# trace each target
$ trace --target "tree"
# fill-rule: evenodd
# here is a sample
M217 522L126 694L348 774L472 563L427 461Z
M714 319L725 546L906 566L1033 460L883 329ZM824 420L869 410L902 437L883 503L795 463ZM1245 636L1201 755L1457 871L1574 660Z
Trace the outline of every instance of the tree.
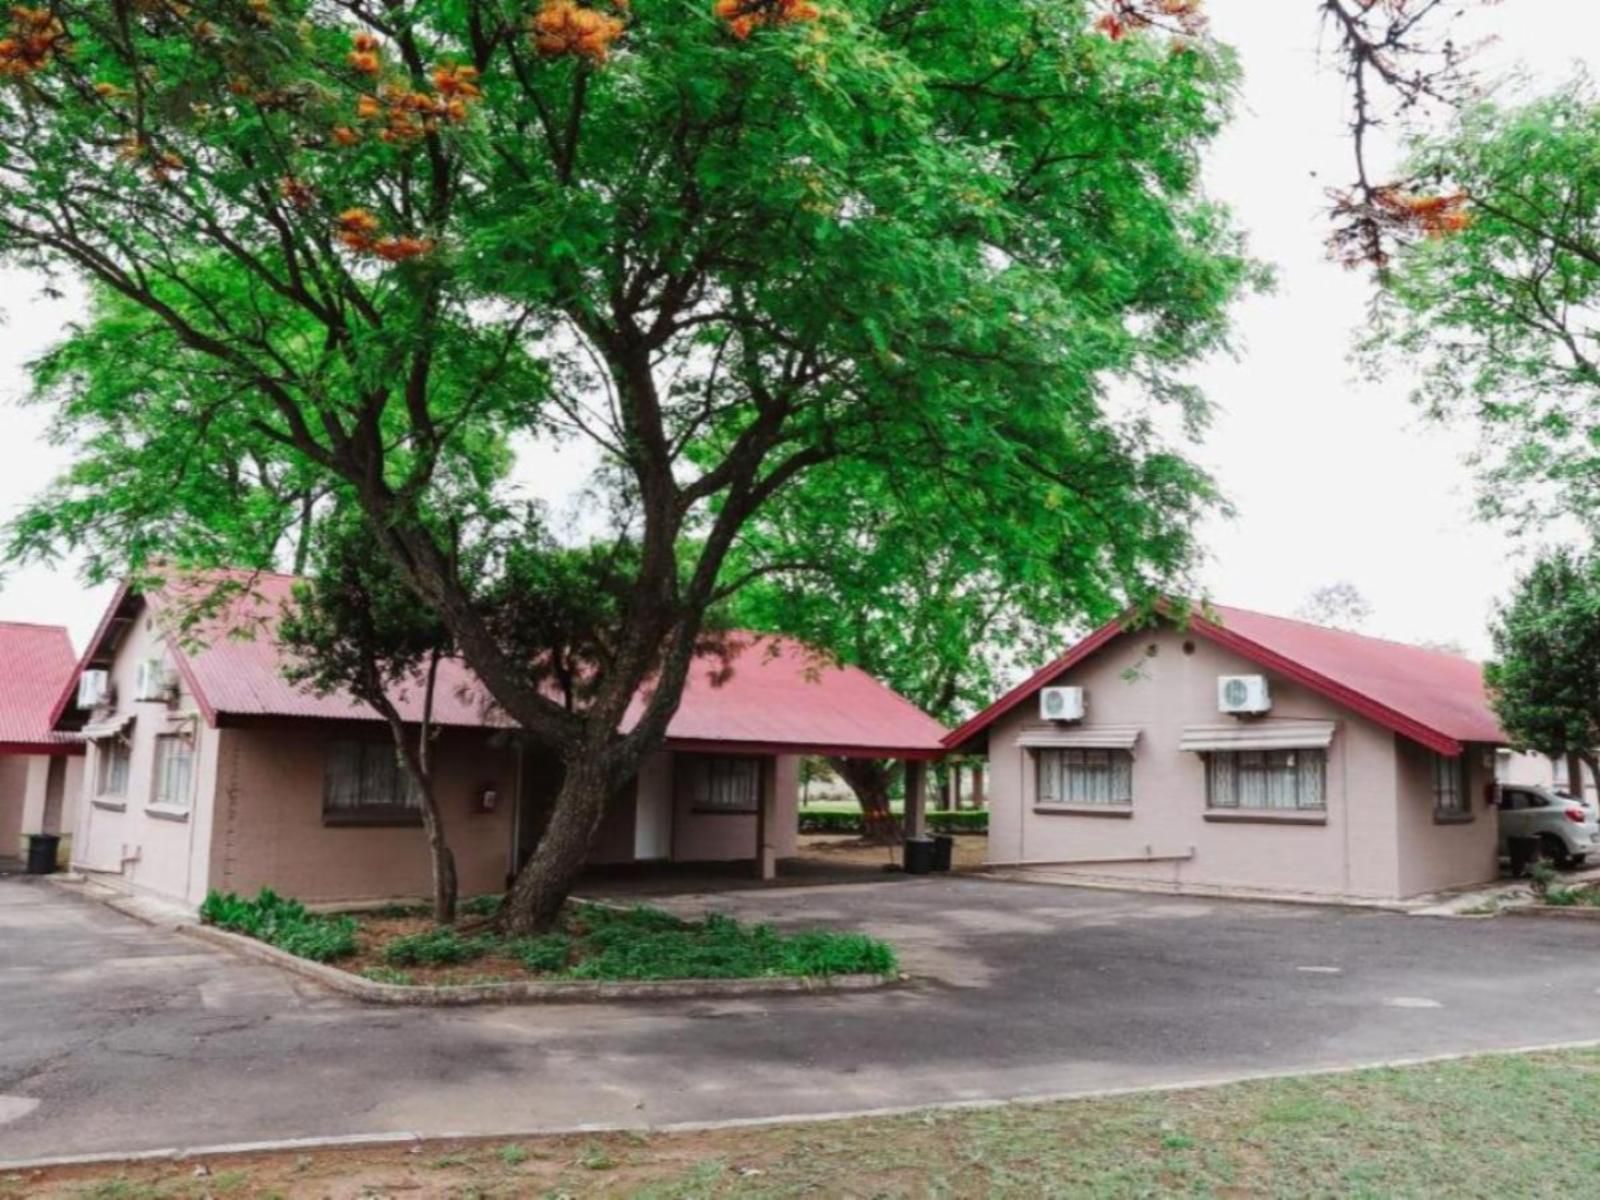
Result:
M342 691L364 702L387 724L399 762L416 795L431 862L434 920L441 925L454 924L458 897L457 871L434 787L435 737L433 718L440 663L454 653L446 630L433 612L420 606L365 525L347 513L335 513L320 527L313 576L296 587L293 608L282 615L277 634L291 657L288 678L324 695ZM399 709L409 692L421 693L421 718L409 727Z
M0 255L16 265L80 273L141 315L110 341L203 379L230 418L204 424L222 462L247 439L278 469L315 468L318 486L349 495L387 558L508 716L566 765L546 834L506 900L507 925L528 932L554 920L613 791L662 740L711 611L743 583L727 563L754 518L813 470L842 462L901 490L936 486L945 463L985 461L988 488L1034 494L1063 440L1092 439L1114 422L1098 401L1104 379L1168 380L1171 344L1206 340L1251 272L1226 214L1200 192L1199 153L1224 121L1234 73L1224 50L1153 28L1111 37L1081 0L642 0L634 6L549 0L522 9L502 0L256 0L239 4L67 0L13 11L0 50ZM603 449L611 531L578 565L540 537L551 570L510 552L511 506L482 506L457 537L437 521L442 466L483 432L587 438ZM603 566L602 606L544 636L539 605L496 617L514 561L538 579ZM117 556L117 519L136 490L146 515L170 461L132 454L119 490L80 476L75 536ZM575 648L566 703L543 687L554 664L525 652L552 639ZM622 718L639 694L649 698L626 730Z
M1420 241L1404 252L1389 276L1365 350L1375 372L1395 360L1414 364L1421 375L1414 399L1432 418L1471 420L1481 429L1481 505L1486 514L1522 528L1557 511L1572 512L1592 528L1600 519L1600 447L1592 435L1600 410L1600 156L1600 100L1588 79L1580 79L1554 95L1511 108L1486 103L1467 110L1446 134L1416 144L1411 170L1437 181L1436 191L1450 196L1455 218L1447 234Z
M873 674L947 725L985 703L1018 667L1056 651L1072 627L1099 622L1165 588L1181 591L1197 554L1194 526L1217 499L1208 477L1136 425L1129 429L1108 426L1060 440L1041 464L1033 490L996 487L996 464L977 454L927 473L933 485L906 489L839 463L812 473L758 517L733 558L757 579L731 602L731 622L796 635ZM898 840L900 831L889 805L898 765L871 758L836 758L830 763L862 803L865 833L876 840ZM1175 359L1201 351L1187 341L1168 347Z
M1577 755L1600 786L1600 574L1600 558L1562 549L1544 554L1518 582L1510 600L1500 605L1491 629L1495 658L1485 666L1485 677L1496 714L1513 743L1552 758Z
M1354 585L1346 580L1315 588L1302 604L1296 615L1303 620L1331 628L1352 631L1360 631L1371 618L1373 610L1369 601Z

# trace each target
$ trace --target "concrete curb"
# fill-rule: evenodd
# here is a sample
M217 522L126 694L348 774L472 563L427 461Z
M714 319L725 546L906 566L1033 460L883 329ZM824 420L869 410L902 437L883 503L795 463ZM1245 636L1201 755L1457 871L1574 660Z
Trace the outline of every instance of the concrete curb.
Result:
M749 997L784 994L870 991L902 983L900 976L864 974L823 977L777 977L753 979L633 981L537 980L425 987L379 983L326 964L311 962L246 936L203 925L180 926L179 933L273 965L368 1003L396 1006L439 1007L485 1004L634 1001Z
M1593 921L1600 920L1600 909L1591 907L1540 905L1536 904L1504 908L1499 915L1566 920Z
M1303 1068L1288 1068L1207 1076L1165 1083L1002 1097L955 1100L933 1103L716 1120L626 1124L594 1123L507 1129L488 1132L436 1132L403 1131L307 1137L4 1161L0 1159L0 1173L71 1167L258 1154L434 1142L475 1142L624 1133L660 1135L764 1128L794 1124L820 1124L941 1112L989 1111L1010 1106L1032 1106L1215 1089L1239 1084L1301 1078L1336 1077L1369 1071L1403 1069L1470 1060L1600 1048L1600 1039L1588 1039L1495 1049L1484 1049Z

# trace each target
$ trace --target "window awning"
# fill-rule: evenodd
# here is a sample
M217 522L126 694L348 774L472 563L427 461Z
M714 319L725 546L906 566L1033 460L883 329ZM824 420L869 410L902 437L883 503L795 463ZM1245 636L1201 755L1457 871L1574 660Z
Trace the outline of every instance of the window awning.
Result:
M1336 728L1336 722L1311 720L1275 720L1263 722L1189 727L1182 732L1179 750L1196 752L1256 750L1326 749L1331 744Z
M133 726L135 719L133 714L104 722L86 725L80 732L80 736L87 741L95 741L124 735Z
M1025 730L1019 740L1023 747L1034 749L1110 749L1132 751L1140 735L1140 728L1132 726L1068 726L1060 728L1038 728Z

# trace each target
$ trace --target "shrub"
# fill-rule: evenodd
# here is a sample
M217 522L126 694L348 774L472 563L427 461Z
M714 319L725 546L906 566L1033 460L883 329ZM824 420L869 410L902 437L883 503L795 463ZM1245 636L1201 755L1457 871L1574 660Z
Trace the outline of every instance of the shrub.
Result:
M507 952L519 960L528 971L543 974L553 974L565 969L572 955L573 939L565 933L555 932L508 943L506 947Z
M500 894L487 894L469 898L460 905L460 910L463 915L480 918L494 916L500 909L503 899Z
M348 956L356 952L356 922L348 916L330 917L312 915L297 901L281 897L269 888L263 888L253 901L231 893L209 892L199 912L203 922L252 937L304 958L325 962Z
M408 972L385 966L378 965L366 968L361 973L364 978L378 983L401 986L411 986L414 982L413 976Z
M435 966L452 965L473 960L480 957L492 948L491 940L483 938L463 938L454 928L442 927L396 938L383 948L383 958L390 966Z
M860 811L807 810L801 809L798 820L800 832L811 834L861 834L865 829ZM987 833L989 815L987 810L953 810L949 811L930 811L926 814L928 830L933 833Z
M1555 884L1559 877L1555 869L1547 862L1541 860L1533 863L1529 872L1530 887L1536 897L1544 899Z

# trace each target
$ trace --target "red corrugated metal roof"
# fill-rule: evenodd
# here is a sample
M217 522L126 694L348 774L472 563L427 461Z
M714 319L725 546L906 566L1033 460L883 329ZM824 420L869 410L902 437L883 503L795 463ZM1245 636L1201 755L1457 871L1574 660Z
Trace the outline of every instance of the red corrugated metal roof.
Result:
M74 676L76 660L66 628L22 623L0 622L0 753L63 753L80 748L52 731L51 711L58 696Z
M862 670L830 664L797 642L763 635L735 634L729 641L726 660L722 653L706 655L692 667L679 708L668 728L668 742L687 748L710 742L759 749L933 757L939 755L945 728ZM178 654L180 668L209 721L231 718L373 719L370 709L345 694L318 697L285 680L275 634L276 620L296 581L288 575L236 575L250 590L232 601L227 615L209 625L202 648L188 648ZM434 718L439 725L475 727L510 724L490 703L483 686L462 662L441 663ZM421 719L421 689L413 688L395 698L407 721ZM636 719L644 701L636 700L627 720Z
M1441 753L1458 754L1468 742L1502 744L1507 741L1487 700L1481 665L1469 659L1405 644L1231 607L1214 606L1215 621L1192 615L1190 629L1277 674L1288 677L1383 725ZM947 747L962 745L1124 629L1121 619L1104 626L946 737Z

